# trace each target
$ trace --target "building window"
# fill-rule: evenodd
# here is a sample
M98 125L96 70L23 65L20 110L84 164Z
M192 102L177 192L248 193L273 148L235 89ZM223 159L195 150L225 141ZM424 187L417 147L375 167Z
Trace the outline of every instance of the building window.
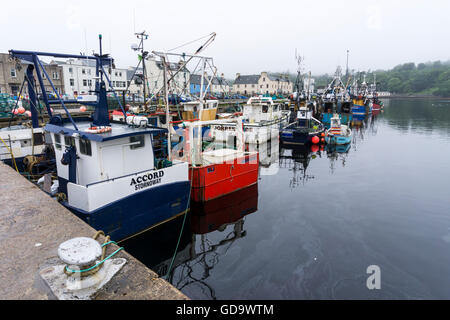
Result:
M82 69L82 74L86 74L86 70L84 69Z
M88 69L87 71L88 75L91 75L91 69Z
M138 136L131 136L130 139L130 144L131 142L130 149L132 150L144 147L145 143L144 142L144 136L142 135Z
M10 73L11 77L15 77L14 78L16 77L16 72L15 68L11 68Z
M83 79L83 86L87 86L87 80L85 79Z
M92 86L92 80L88 80L88 85L89 87Z
M73 73L73 68L70 67L69 69L69 73Z
M42 76L43 77L41 78L46 79L45 73L43 71Z
M265 78L263 76L263 82L265 82Z
M269 85L267 83L266 88L269 88Z
M79 141L80 147L80 153L84 155L90 156L92 155L91 144L90 140L81 138Z
M72 78L68 80L70 81L70 86L74 86L74 79Z
M58 78L58 72L53 72L52 74L52 78L55 80L59 79Z

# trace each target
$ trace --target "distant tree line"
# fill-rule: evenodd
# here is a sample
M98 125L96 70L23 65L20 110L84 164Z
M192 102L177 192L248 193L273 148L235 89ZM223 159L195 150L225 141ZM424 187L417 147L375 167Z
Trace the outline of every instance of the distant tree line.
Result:
M362 81L365 75L367 83L374 83L374 75L376 75L376 82L378 91L387 91L396 94L411 94L432 95L444 97L450 97L450 62L434 61L436 62L422 63L417 64L413 63L407 63L399 65L390 70L383 70L356 72L353 69L350 73L353 79L356 78ZM325 87L332 81L333 75L325 75L316 76L316 87ZM342 77L345 83L345 75Z
M381 70L371 71L371 70L359 72L354 70L350 70L351 77L350 82L352 83L355 78L361 81L365 78L367 83L374 83L374 75L376 75L377 91L387 91L394 94L417 95L432 95L444 97L450 97L450 62L435 61L435 62L422 63L416 64L412 62L399 65L390 70ZM314 75L315 83L316 88L326 88L333 78L332 74L324 74L322 75ZM282 74L288 74L291 81L295 82L296 74L285 72ZM345 71L342 77L343 82L347 83Z

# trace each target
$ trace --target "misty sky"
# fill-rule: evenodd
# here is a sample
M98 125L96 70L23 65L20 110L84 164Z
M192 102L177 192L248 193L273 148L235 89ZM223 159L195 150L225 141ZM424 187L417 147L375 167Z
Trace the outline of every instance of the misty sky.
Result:
M2 1L1 52L16 49L70 53L98 51L98 33L103 34L103 51L112 53L118 67L128 67L137 63L136 54L130 49L130 45L137 42L133 32L145 30L151 35L145 43L146 49L159 51L168 50L216 31L216 40L204 51L204 55L213 57L219 72L224 72L227 78L235 78L235 73L254 74L263 71L296 71L295 48L305 57L304 70L314 74L331 73L340 65L345 69L346 51L350 50L349 68L357 70L384 69L406 62L423 62L450 59L450 43L448 33L450 29L450 0L392 0L336 1L320 0L224 1L162 1L116 0L104 1L92 0L42 1ZM202 43L198 42L177 51L191 53Z

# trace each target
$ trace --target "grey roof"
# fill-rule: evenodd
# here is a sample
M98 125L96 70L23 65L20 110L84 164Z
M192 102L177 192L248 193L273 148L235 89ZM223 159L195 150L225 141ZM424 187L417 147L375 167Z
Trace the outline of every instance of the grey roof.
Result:
M201 83L201 75L191 74L190 77L190 83L193 84L200 85Z
M260 75L240 75L239 77L235 79L234 84L257 84L260 77Z
M268 75L268 78L272 81L279 81L284 82L288 82L290 81L283 76L279 75Z
M228 85L228 84L225 78L220 77L216 77L214 78L212 83L216 85Z
M193 84L200 85L201 83L201 75L193 74L191 74L190 77L190 83ZM227 85L227 83L225 79L221 77L214 77L212 81L212 84L217 85L223 85L223 86ZM204 79L205 84L212 78L210 77L207 78L209 79Z

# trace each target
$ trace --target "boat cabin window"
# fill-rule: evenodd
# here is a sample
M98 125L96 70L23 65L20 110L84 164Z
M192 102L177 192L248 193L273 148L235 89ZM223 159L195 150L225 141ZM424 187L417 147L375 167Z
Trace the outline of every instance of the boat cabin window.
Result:
M138 136L131 136L130 139L130 143L132 143L132 145L130 145L130 149L132 150L144 147L145 143L144 140L144 136L142 135Z
M268 111L268 105L262 105L262 111L263 113L267 113Z
M34 145L43 145L45 141L44 140L44 134L42 133L34 133L33 136Z
M54 134L55 140L55 145L56 149L61 150L61 138L60 134Z
M68 136L64 136L64 140L65 146L69 147L70 146L75 146L75 141L73 137Z
M79 141L80 147L80 152L81 154L90 156L92 155L91 144L90 140L81 138Z

